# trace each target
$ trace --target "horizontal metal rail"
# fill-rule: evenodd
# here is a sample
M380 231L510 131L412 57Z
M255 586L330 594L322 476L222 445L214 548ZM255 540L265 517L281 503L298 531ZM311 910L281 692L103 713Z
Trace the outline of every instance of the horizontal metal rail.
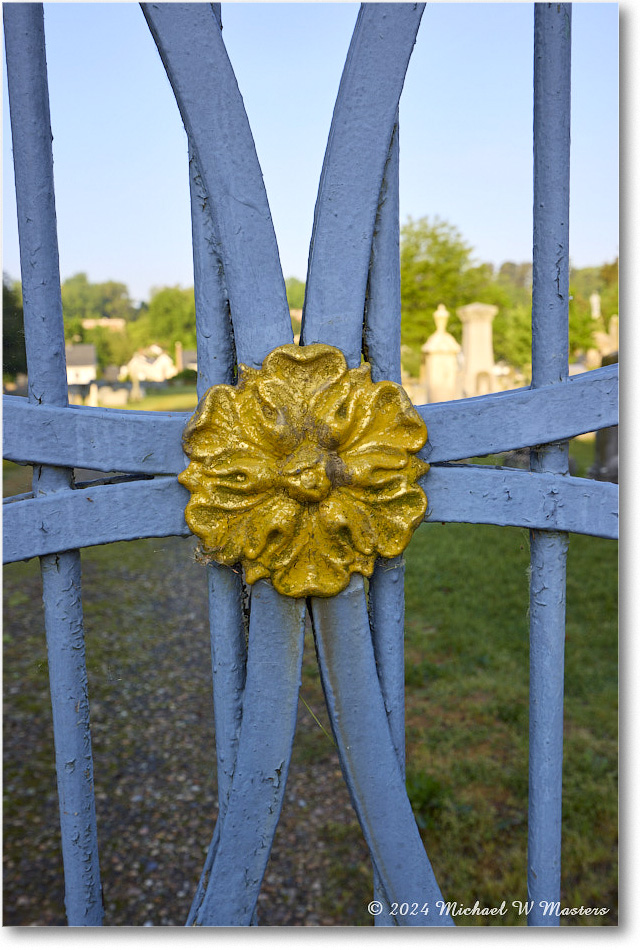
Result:
M432 463L480 456L567 439L618 424L618 368L617 364L569 378L567 383L542 387L536 390L522 389L445 403L431 404L417 407L428 428L428 444L419 454ZM158 413L95 408L43 406L33 405L22 397L5 396L3 458L21 463L81 467L95 470L147 474L179 473L187 464L181 445L181 432L192 413Z
M429 506L425 520L431 522L460 522L518 526L547 531L566 531L613 539L618 537L618 485L581 478L484 466L453 465L432 467L422 480ZM147 537L190 536L183 514L189 493L172 476L77 490L59 491L55 495L24 500L5 506L3 555L5 563L76 548Z

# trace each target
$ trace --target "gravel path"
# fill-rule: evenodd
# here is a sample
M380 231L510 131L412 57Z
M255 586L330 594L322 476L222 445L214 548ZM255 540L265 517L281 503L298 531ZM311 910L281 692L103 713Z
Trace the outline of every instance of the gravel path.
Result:
M183 926L216 819L216 785L205 573L192 557L192 540L168 539L107 546L83 552L83 585L98 824L106 926ZM4 926L65 926L65 920L46 657L38 562L7 566L4 589ZM365 907L372 894L369 858L342 779L333 745L301 701L292 765L281 820L258 904L259 926L372 925ZM328 730L313 648L308 641L304 663L302 697Z

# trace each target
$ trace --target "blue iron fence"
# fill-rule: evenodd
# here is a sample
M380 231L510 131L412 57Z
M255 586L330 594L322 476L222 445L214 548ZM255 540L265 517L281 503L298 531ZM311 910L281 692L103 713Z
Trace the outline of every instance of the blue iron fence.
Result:
M68 406L42 6L10 3L4 10L29 377L29 398L5 397L4 457L34 466L33 490L4 507L4 560L41 558L69 925L97 926L103 919L81 604L80 548L120 540L190 534L183 515L188 495L175 476L186 467L180 439L188 416ZM539 900L558 901L560 871L565 562L568 532L617 537L617 486L569 476L567 442L570 437L617 424L617 365L568 378L568 219L571 5L538 3L535 7L533 381L529 389L418 408L430 435L421 455L432 467L421 481L430 502L425 520L518 525L531 529L531 673L528 898L536 903L527 923L544 927L560 921L538 911ZM216 564L207 565L219 797L218 819L187 923L198 925L251 925L283 798L294 733L306 609L312 617L323 684L343 772L372 857L376 897L386 904L427 906L429 915L398 914L397 925L452 925L434 906L442 897L417 829L404 786L403 560L377 563L366 598L363 577L355 574L345 591L333 598L285 599L264 579L252 586L249 634L246 639L241 574ZM293 340L288 308L266 196L247 118L221 35L219 4L141 4L166 70L188 133L200 396L213 384L232 382L238 362L258 369L271 349ZM351 368L367 356L374 380L399 380L398 103L424 4L364 4L359 13L336 104L314 215L301 343L329 343L342 350ZM533 445L530 472L461 464L457 460ZM73 467L129 473L129 479L74 486Z

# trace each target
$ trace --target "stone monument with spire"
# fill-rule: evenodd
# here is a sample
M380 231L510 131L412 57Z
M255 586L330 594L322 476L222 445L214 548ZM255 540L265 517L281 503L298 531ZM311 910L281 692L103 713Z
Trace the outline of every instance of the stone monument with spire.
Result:
M450 313L441 303L433 315L437 329L422 346L422 358L419 383L424 393L426 402L441 402L461 398L460 373L460 345L446 329Z

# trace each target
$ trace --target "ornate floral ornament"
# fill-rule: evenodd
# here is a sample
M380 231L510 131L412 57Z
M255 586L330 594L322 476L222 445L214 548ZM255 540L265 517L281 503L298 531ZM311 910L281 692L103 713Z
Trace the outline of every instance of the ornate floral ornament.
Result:
M372 384L368 363L349 370L341 350L320 343L301 347L289 344L271 351L259 371L241 365L238 386L216 385L207 391L185 429L182 444L191 464L177 478L192 493L184 514L189 528L201 539L205 556L225 565L242 564L248 584L268 576L279 593L293 597L332 596L344 589L354 571L370 577L377 555L389 558L401 553L426 512L427 500L417 481L430 467L415 456L427 439L426 427L401 386L389 381Z

